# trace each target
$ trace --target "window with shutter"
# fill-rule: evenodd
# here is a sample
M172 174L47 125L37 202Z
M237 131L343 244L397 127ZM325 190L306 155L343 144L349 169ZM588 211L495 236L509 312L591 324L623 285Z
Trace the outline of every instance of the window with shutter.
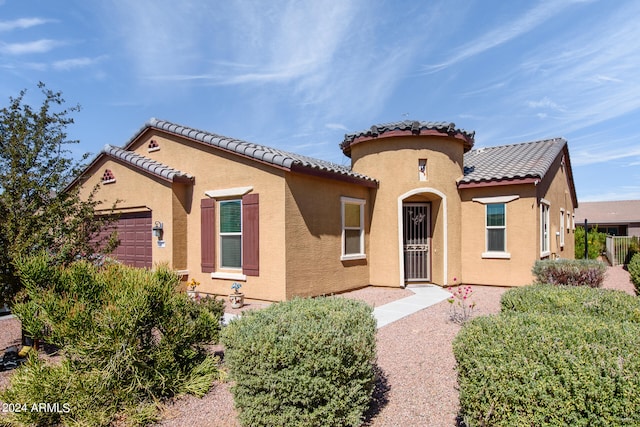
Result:
M243 228L242 261L243 273L248 276L259 276L259 194L246 194L242 200L242 224Z
M202 272L215 272L215 226L216 222L215 209L216 202L215 199L207 198L201 200L201 268Z
M242 267L242 231L241 200L220 201L220 268L238 269Z

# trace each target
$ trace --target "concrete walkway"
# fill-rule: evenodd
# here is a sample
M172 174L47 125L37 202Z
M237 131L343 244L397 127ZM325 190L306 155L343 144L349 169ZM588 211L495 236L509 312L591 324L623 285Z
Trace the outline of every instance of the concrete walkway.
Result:
M378 329L430 306L438 303L450 297L451 293L435 285L425 285L423 286L409 286L406 288L416 294L405 298L404 298L376 307L373 314L376 319ZM226 325L239 315L228 313L224 313L223 324Z
M377 321L377 328L380 328L400 319L410 315L430 306L438 303L450 297L451 293L437 286L431 285L408 287L406 288L416 294L378 307L374 309L374 316Z

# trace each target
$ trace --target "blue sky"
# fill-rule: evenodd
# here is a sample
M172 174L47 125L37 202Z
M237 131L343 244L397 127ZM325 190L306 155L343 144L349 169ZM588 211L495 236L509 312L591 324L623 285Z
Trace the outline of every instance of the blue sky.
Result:
M68 134L79 141L76 151L97 154L106 143L122 146L152 117L340 163L348 164L338 147L345 134L369 128L373 124L407 119L454 122L460 128L476 131L475 148L559 137L567 138L579 201L640 199L640 24L640 1L602 1L402 0L263 1L155 0L0 0L0 105L4 106L24 88L39 106L37 82L44 81L50 89L62 91L68 105L82 105Z

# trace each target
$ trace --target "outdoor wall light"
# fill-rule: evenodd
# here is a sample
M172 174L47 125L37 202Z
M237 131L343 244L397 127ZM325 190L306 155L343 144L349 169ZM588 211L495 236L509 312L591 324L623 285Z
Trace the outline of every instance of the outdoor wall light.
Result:
M163 231L163 223L159 221L155 221L153 228L152 227L153 235L159 239L160 240L162 239Z

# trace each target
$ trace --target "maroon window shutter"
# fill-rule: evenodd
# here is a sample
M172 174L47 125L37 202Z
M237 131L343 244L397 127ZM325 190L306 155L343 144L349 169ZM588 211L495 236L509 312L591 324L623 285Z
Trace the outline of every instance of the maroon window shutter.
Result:
M259 276L259 194L247 194L242 199L242 236L243 242L242 249L243 261L242 259L243 269L243 274L250 276Z
M209 198L201 199L201 264L202 272L211 272L215 271L215 226L216 222L215 213L215 199Z

